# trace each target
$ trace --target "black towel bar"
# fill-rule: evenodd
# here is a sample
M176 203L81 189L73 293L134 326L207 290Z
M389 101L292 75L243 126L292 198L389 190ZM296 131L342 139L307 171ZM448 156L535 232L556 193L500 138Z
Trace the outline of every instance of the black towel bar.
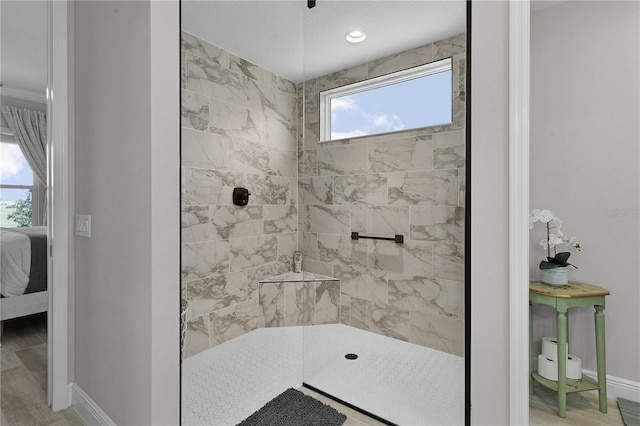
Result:
M352 232L351 235L351 239L353 240L364 239L370 239L381 240L394 241L395 243L402 244L404 243L404 236L400 234L396 234L395 237L385 237L363 236L358 234L360 233L356 232Z

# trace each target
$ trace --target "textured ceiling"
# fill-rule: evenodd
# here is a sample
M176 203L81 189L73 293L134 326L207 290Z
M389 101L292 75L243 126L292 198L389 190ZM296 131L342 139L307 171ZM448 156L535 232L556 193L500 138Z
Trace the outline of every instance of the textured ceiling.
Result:
M299 82L336 71L464 32L466 24L466 3L462 0L375 1L318 0L314 9L308 9L304 0L275 1L266 0L242 1L217 1L182 0L182 29L187 32L218 46L292 81ZM345 41L345 34L355 28L367 33L367 38L363 43L355 45Z

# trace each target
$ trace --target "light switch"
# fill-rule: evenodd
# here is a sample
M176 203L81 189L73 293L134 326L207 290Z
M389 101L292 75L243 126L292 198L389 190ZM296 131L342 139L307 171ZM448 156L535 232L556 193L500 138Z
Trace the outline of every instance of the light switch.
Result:
M77 214L75 220L75 232L76 236L91 238L91 215L81 215Z

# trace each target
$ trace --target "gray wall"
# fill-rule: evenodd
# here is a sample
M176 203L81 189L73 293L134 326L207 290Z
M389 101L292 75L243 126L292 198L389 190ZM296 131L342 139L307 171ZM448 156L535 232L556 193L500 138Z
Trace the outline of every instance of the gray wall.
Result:
M75 238L75 377L75 382L118 424L176 424L179 420L179 318L179 292L178 207L179 193L178 8L175 2L110 2L79 2L75 4L74 68L75 80L75 212L92 215L92 238Z
M640 309L639 263L640 253L640 182L638 169L640 130L640 92L639 88L640 62L640 7L638 2L614 1L588 2L573 1L533 13L531 29L531 208L551 209L562 219L564 233L578 237L584 250L572 254L570 261L580 268L570 270L570 279L606 287L612 294L606 299L607 375L640 382ZM570 310L570 353L581 358L585 369L596 371L593 317L593 307ZM539 353L541 336L556 336L554 310L543 306L534 306L535 353ZM538 264L546 255L538 244L544 237L544 227L538 224L531 234L530 264L532 280L539 277Z

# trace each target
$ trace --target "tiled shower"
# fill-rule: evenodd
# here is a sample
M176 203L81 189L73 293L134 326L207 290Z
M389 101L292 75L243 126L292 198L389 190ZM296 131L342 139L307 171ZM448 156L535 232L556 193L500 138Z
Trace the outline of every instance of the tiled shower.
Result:
M184 357L189 357L260 328L339 323L458 356L464 355L465 89L465 38L463 34L301 83L293 83L194 36L182 32L182 294L189 304ZM453 123L445 125L319 144L318 92L441 59L452 57L453 92ZM314 286L260 285L259 281L290 272L294 250L303 250L303 270L340 280ZM291 320L292 303L302 310L335 309L335 315ZM382 236L404 235L404 244L370 240L351 241L350 232ZM247 187L251 193L247 207L232 205L232 188Z

